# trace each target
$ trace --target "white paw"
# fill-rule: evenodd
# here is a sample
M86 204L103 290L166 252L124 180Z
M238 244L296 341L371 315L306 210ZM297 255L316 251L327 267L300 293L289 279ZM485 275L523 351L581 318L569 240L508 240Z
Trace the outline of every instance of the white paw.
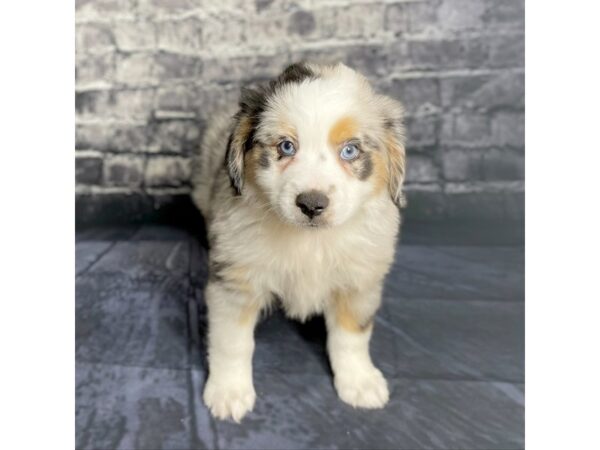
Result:
M346 373L335 376L334 383L339 396L343 401L356 408L362 408L375 409L384 407L389 399L389 393L386 380L377 368L373 367L366 371L359 371L355 373Z
M223 420L231 418L238 424L245 414L252 410L256 397L255 391L251 383L241 383L229 380L228 382L220 381L214 381L213 377L209 377L204 390L203 398L206 405L210 410L214 417Z

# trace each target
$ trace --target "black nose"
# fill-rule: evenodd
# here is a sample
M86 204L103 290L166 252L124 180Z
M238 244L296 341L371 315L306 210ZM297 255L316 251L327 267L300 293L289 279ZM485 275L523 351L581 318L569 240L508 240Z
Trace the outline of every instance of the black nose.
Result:
M315 190L300 193L296 198L296 205L300 208L302 212L310 218L320 215L327 207L329 203L328 197L322 192Z

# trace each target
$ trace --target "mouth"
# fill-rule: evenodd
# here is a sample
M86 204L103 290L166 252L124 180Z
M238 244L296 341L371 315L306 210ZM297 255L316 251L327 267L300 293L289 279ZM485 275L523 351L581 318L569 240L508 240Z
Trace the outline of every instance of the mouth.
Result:
M307 228L327 228L329 225L329 223L321 218L312 218L314 219L309 219L305 221L300 222L300 226Z

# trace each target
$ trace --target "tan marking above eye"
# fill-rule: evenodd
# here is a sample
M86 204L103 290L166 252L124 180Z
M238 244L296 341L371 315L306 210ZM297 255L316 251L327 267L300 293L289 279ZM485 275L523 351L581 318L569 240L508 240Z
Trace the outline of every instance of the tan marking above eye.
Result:
M328 138L329 142L332 147L336 147L351 139L355 138L359 131L358 122L353 117L349 116L345 116L338 120L332 127L329 132Z

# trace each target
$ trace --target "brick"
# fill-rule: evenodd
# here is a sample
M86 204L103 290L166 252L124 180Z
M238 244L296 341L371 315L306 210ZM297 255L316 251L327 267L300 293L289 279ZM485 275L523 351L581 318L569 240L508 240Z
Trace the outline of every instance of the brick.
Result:
M114 37L117 48L122 51L130 51L151 50L155 48L156 44L156 29L153 23L146 21L119 21L114 26Z
M226 86L209 87L205 86L198 88L194 96L195 107L198 111L200 117L208 120L214 115L216 111L230 110L235 107L238 103L240 95L240 89L238 86L230 85Z
M146 150L148 146L148 138L150 133L145 125L138 125L116 124L111 123L107 124L78 124L76 127L75 139L77 149L90 149L102 151L125 152L138 152Z
M76 92L75 99L76 116L83 118L90 117L106 117L110 116L114 103L114 97L113 92L105 90L91 90L89 91Z
M200 121L196 120L167 120L165 121L159 121L153 124L152 129L152 134L150 138L150 150L160 152L171 152L189 154L200 146Z
M443 164L444 178L448 181L472 181L476 180L495 181L524 180L524 157L522 152L495 148L487 148L485 149L471 149L467 150L459 149L453 149L445 150L443 154Z
M166 81L177 79L194 79L200 77L202 72L203 64L202 60L198 57L160 51L155 56L156 74L159 80Z
M139 9L142 15L148 17L164 19L165 18L178 18L190 13L190 11L199 10L215 14L228 11L242 11L249 12L253 10L254 6L252 2L247 0L222 0L218 1L196 0L138 0L139 5Z
M159 87L157 90L155 100L155 110L172 110L185 111L190 109L193 104L193 97L195 93L194 87L186 84L177 84L179 85Z
M518 109L524 107L524 73L507 73L496 74L452 77L445 77L440 80L441 102L443 107L454 108L466 108L486 110L503 107Z
M324 38L328 39L333 38L337 39L356 38L368 39L377 36L384 27L384 10L382 4L374 3L376 4L365 4L347 5L335 7L326 7L315 11L316 23L319 38Z
M256 13L260 13L265 10L268 10L272 4L273 4L274 0L257 0L255 1L256 9Z
M488 181L524 180L524 169L525 165L523 153L518 151L495 149L486 150L482 152L481 167L481 178Z
M426 114L438 111L440 104L440 97L439 84L437 78L411 78L409 79L397 79L392 81L390 92L393 96L402 102L408 114Z
M108 142L108 149L113 151L130 152L138 152L144 150L148 145L148 129L146 126L138 125L119 125L111 127L112 131L110 135L110 139Z
M279 54L266 56L256 55L229 58L226 65L218 58L204 60L203 79L209 82L215 82L220 84L232 82L242 84L246 84L246 82L270 80L279 74L291 61L287 54ZM304 59L301 57L294 57L294 61Z
M247 25L244 20L244 18L237 15L230 15L225 13L220 16L210 16L203 21L200 38L202 43L206 48L210 48L214 54L219 54L225 51L241 47L247 40ZM229 25L226 27L222 26L225 22Z
M108 15L112 17L124 17L132 14L135 6L135 0L76 0L75 4L76 18L102 18Z
M102 178L103 159L99 157L81 156L77 155L75 161L75 165L76 183L86 185L96 185L100 183Z
M459 114L454 116L454 121L453 138L462 141L477 140L481 140L489 137L490 129L489 117L487 115L477 114Z
M409 40L407 43L407 60L412 68L421 69L430 69L434 70L445 69L476 68L480 67L487 62L489 53L488 44L481 38L461 39L429 39Z
M445 30L452 31L459 31L483 28L483 20L486 9L486 5L484 0L444 0L441 5L438 11L438 25Z
M291 56L291 61L295 61L304 60L319 63L329 64L334 63L341 62L365 75L376 87L389 73L388 61L391 53L390 49L378 45L360 44L361 45L346 46L336 45L292 51Z
M478 151L472 150L456 150L450 149L443 152L442 160L444 179L451 181L457 181L476 180L481 179L481 155Z
M344 57L340 59L348 66L353 68L369 78L376 84L379 79L388 75L388 64L389 52L377 45L361 45L352 47L344 52Z
M110 26L106 24L76 24L76 48L78 52L100 52L109 50L113 50L115 46L113 34Z
M287 26L287 32L292 34L296 34L302 36L307 36L311 34L315 31L316 26L316 22L313 13L309 11L300 10L294 12L289 18Z
M195 7L201 6L201 2L196 0L138 0L139 7L143 14L158 16L184 13Z
M154 101L154 97L155 91L152 89L126 89L122 90L114 91L115 104L113 110L114 117L122 119L135 120L146 120L152 116Z
M161 22L157 23L157 42L160 49L174 52L189 53L196 53L203 49L203 28L199 20L195 18L188 18L181 20L176 20ZM230 27L223 26L223 22L221 22L221 27L227 29Z
M442 123L439 138L440 144L444 146L478 147L490 144L491 140L490 117L486 114L463 112L464 113L446 114L442 117Z
M436 115L429 115L431 116L417 117L409 117L405 119L406 135L406 143L408 150L434 146L437 142L437 130L439 126L440 118Z
M145 176L145 185L148 187L176 187L183 186L189 183L190 173L190 160L186 158L167 156L157 156L149 159L146 167Z
M107 52L100 54L89 54L77 55L76 62L76 84L99 83L110 83L114 80L115 66L115 54L112 52Z
M483 16L484 23L488 26L498 26L523 29L524 27L525 10L524 0L488 0L486 10Z
M494 68L515 67L524 67L525 53L524 34L516 34L514 35L505 35L493 36L489 38L489 42L490 48L489 53L489 66Z
M504 112L499 112L492 117L491 131L494 144L515 147L524 147L524 113Z
M156 80L153 55L146 53L126 53L124 54L119 54L116 60L116 81L123 84L130 85L142 85L152 83Z
M104 184L108 186L127 186L132 188L141 186L143 181L144 165L144 157L140 156L126 155L110 155L105 158L104 165Z
M76 149L85 149L104 150L106 149L107 135L109 131L109 127L100 125L85 125L77 124L75 128L75 143Z
M265 54L272 57L272 63L277 63L277 58L273 55L288 52L291 42L304 42L311 37L306 29L306 35L295 34L287 31L291 11L277 11L266 15L260 15L251 20L236 15L231 20L234 27L240 26L239 30L232 30L221 37L221 41L215 44L219 50L211 52L219 58L222 51L229 51L233 48L243 49L241 53L245 55L254 55ZM222 30L216 33L221 34L226 30ZM296 9L295 5L292 10Z
M394 32L397 35L405 33L419 33L435 31L438 27L438 18L437 13L440 2L434 1L420 1L418 2L405 2L388 5L385 10L384 15L384 26L386 30Z
M423 183L437 181L438 179L438 171L431 157L420 155L408 155L407 162L407 167L406 182L416 182Z

